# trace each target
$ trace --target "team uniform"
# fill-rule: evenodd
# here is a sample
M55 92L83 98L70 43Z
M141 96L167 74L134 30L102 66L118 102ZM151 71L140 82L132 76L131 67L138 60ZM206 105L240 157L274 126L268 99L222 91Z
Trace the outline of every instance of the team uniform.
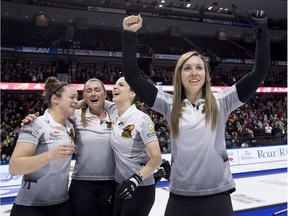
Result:
M137 109L134 104L119 117L117 111L116 104L109 106L108 110L114 114L111 117L112 125L111 144L114 151L114 155L116 163L115 172L115 179L118 184L132 176L144 167L149 160L148 150L147 152L146 144L158 139L154 130L154 124L148 115ZM139 185L136 192L131 199L115 199L114 210L114 216L119 215L131 216L134 215L140 216L144 215L148 215L155 201L155 183L153 175L151 175L143 180Z
M113 213L112 205L109 201L110 196L114 193L115 187L114 175L115 165L113 150L110 143L111 127L111 122L108 113L106 113L106 118L102 120L97 116L92 114L87 107L85 114L87 121L87 126L84 128L81 118L81 114L82 110L75 110L74 116L70 118L74 125L76 133L76 163L72 175L72 179L69 191L70 199L71 205L72 203L73 214L79 216L81 215L86 216L92 215L111 216Z
M199 99L194 107L186 98L183 102L183 110L182 115L179 121L179 134L177 138L172 141L172 159L171 157L172 168L169 187L171 192L170 199L175 199L175 201L188 201L196 203L200 200L205 200L210 203L214 198L215 206L223 207L223 205L218 205L217 201L223 202L223 199L230 203L230 192L235 191L235 183L232 177L225 143L225 124L228 117L231 112L243 104L238 97L235 85L219 93L216 97L219 111L219 120L217 126L217 130L211 131L211 124L205 124L205 116L203 112L204 108L204 100ZM152 108L162 114L169 122L172 110L173 96L160 90L159 89L155 102ZM232 209L232 205L227 205L223 211L223 215L229 215ZM205 204L201 205L197 204L199 208L194 210L196 216L201 209L205 209ZM170 204L170 208L166 209L169 214L174 215L170 212L175 212L174 206ZM182 209L187 208L186 203L182 202ZM191 209L187 209L191 212Z
M170 179L170 188L171 192L165 212L165 216L170 216L179 215L183 216L198 215L223 215L228 216L233 215L232 202L229 194L235 190L235 185L230 171L227 153L226 154L224 131L228 115L235 109L240 106L250 98L256 91L263 81L269 70L270 59L269 36L265 30L256 32L256 41L255 64L253 70L241 79L233 86L219 93L216 97L219 113L219 121L215 131L211 131L211 124L205 125L204 104L205 100L199 99L194 106L186 99L183 100L183 105L184 111L179 120L179 136L174 140L172 140L172 167ZM123 30L122 34L123 68L125 79L132 89L141 99L146 104L164 115L168 122L170 121L173 100L173 96L158 89L152 84L141 78L135 54L136 52L136 33Z
M203 113L204 105L204 99L199 99L194 107L186 98L183 102L183 106L184 110L179 121L179 134L177 138L172 141L172 146L173 152L171 160L173 167L170 179L170 192L184 196L201 196L215 194L230 190L235 187L235 184L230 171L228 157L225 145L225 124L230 113L244 103L239 100L235 86L218 93L216 98L218 103L219 115L217 130L211 131L211 124L205 124L205 114ZM169 123L171 115L173 98L171 94L159 90L154 105L152 109L162 114ZM204 167L206 169L200 169Z
M44 215L63 216L70 216L71 210L68 201L68 190L69 176L71 157L65 157L65 158L54 160L32 173L26 174L22 177L22 184L15 200L15 203L12 208L11 216L21 215L22 216L40 216ZM57 148L58 145L70 142L70 131L73 130L73 125L67 120L64 126L54 121L47 109L44 114L29 124L24 126L19 133L18 142L32 143L38 147L33 155L38 155L53 149Z

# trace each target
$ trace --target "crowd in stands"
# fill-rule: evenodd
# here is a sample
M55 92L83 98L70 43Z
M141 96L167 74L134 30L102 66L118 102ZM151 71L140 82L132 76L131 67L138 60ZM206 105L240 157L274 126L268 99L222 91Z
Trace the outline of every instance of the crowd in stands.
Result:
M16 61L1 59L1 78L2 82L44 82L45 79L50 76L55 76L59 78L59 74L65 73L57 66L52 64L37 64L27 61ZM83 83L88 79L96 77L102 80L106 84L114 84L119 77L122 76L121 71L121 66L117 65L97 64L89 64L80 63L73 65L69 65L66 73L68 81L72 83ZM213 86L231 86L252 69L245 69L235 68L227 70L216 69L211 72L211 79ZM165 85L172 85L172 79L174 68L170 67L154 67L149 69L149 71L145 70L141 71L142 76L154 83ZM287 86L287 71L283 67L283 71L274 71L272 68L264 81L263 86L274 86L283 87Z
M287 95L281 94L274 95L264 94L257 94L244 105L236 110L230 115L226 125L226 130L225 135L227 148L237 148L253 146L262 146L287 143ZM1 91L1 163L7 163L15 146L22 119L28 114L38 111L42 114L46 107L43 103L39 92L29 92ZM40 64L36 65L26 61L14 62L11 60L1 60L1 76L2 82L43 82L48 76L59 76L57 67L47 64ZM113 84L121 75L121 69L116 66L112 66L92 64L80 64L70 65L68 71L68 81L72 83L83 83L90 78L96 77L102 80L106 84ZM165 119L159 114L153 111L147 107L147 112L155 124L155 129L158 136L162 153L167 153L171 151L171 142L169 132L169 126ZM212 72L212 85L231 85L237 81L243 74L248 73L248 69L238 69L222 72L218 69ZM162 68L154 67L148 73L141 70L142 76L154 83L161 83L165 85L172 85L172 78L173 68ZM271 70L264 83L265 86L286 86L287 76L285 72L281 73Z

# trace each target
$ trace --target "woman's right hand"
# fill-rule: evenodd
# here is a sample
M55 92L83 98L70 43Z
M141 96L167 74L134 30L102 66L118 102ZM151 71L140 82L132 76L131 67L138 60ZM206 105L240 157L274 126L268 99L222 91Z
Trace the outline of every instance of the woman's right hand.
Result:
M132 15L125 18L124 17L123 24L123 29L127 31L133 32L137 32L142 26L143 22L143 20L140 15L139 13L139 15L135 16L137 15Z
M23 126L33 121L39 116L39 112L35 112L37 113L27 115L24 119L22 119L21 127L22 126Z
M72 155L75 151L75 146L74 142L71 141L71 142L63 144L61 144L56 148L48 152L48 157L49 161L50 161L67 157Z

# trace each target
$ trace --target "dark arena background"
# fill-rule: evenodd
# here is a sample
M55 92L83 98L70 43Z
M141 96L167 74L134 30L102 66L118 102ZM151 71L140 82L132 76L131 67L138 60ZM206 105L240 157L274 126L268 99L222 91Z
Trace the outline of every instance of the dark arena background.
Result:
M182 53L191 50L199 50L210 63L212 88L214 93L232 85L252 69L255 55L255 43L252 26L246 20L246 9L264 9L268 16L268 25L270 37L271 65L269 73L255 95L243 106L234 111L226 122L226 145L232 172L237 185L237 191L231 195L235 215L261 216L276 215L287 215L287 0L255 0L247 1L225 0L71 0L2 0L1 6L1 162L0 179L1 215L8 216L13 202L20 186L22 176L11 176L8 171L9 159L15 146L22 120L27 114L39 111L41 115L46 108L41 98L45 80L50 76L55 76L76 86L81 97L84 82L94 77L103 81L110 93L114 83L122 74L121 58L122 54L121 42L122 20L127 16L141 14L144 20L143 26L138 34L137 55L142 76L164 90L173 94L172 77L176 61ZM170 160L171 145L168 125L161 115L147 108L146 111L154 121L163 158ZM155 203L150 214L152 216L163 216L169 193L166 181L161 181L157 186ZM72 160L71 171L75 164Z

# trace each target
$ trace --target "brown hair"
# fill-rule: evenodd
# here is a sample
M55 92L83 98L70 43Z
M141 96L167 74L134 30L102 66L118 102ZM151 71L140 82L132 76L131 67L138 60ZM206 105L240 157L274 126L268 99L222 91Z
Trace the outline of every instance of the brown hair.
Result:
M183 109L182 105L183 101L186 97L186 93L185 92L184 87L181 81L181 75L182 67L188 59L194 56L199 56L204 63L205 67L205 82L202 88L202 95L205 100L204 107L205 121L207 125L210 121L212 122L211 127L212 131L216 129L219 116L218 107L216 99L212 92L211 87L209 71L209 67L203 56L199 53L195 51L190 51L180 56L179 60L177 62L174 73L173 81L174 91L172 111L170 121L171 119L170 126L171 134L174 139L178 137L179 133L179 119L182 115Z
M67 85L71 85L69 83L60 81L55 77L48 77L45 82L45 87L44 85L45 90L42 95L45 97L45 101L47 102L49 108L50 106L51 108L51 99L52 95L56 94L56 97L61 98L63 90L63 87Z

